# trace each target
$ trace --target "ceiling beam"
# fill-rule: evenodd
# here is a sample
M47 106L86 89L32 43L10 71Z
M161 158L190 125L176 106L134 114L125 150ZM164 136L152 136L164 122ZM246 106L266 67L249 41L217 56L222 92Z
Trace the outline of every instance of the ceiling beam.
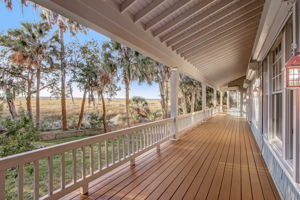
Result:
M258 24L253 25L255 26L248 26L244 28L245 29L240 32L235 33L237 34L232 35L228 35L225 37L220 37L220 38L209 41L200 45L199 45L197 49L191 53L187 54L182 54L183 57L187 59L192 59L192 58L197 56L200 50L201 51L202 49L206 49L205 50L221 46L229 44L236 41L237 43L238 41L242 42L242 38L243 38L249 35L249 33L256 35Z
M185 46L177 50L177 53L183 55L181 56L185 56L191 54L200 47L202 47L211 42L217 41L217 40L231 36L237 34L239 34L239 32L244 30L246 28L257 26L258 26L259 22L259 20L253 20L253 18L250 18L251 22L250 22L247 20L241 23L239 23L228 29L223 30L221 31L217 31L202 38L195 40L194 43L191 44L187 46Z
M223 0L225 1L218 2L216 5L209 8L198 15L190 19L181 25L175 28L175 29L160 37L160 41L163 42L172 38L178 35L189 28L196 24L198 24L203 21L211 17L219 12L225 8L231 5L235 0ZM244 1L246 0L242 0Z
M175 3L175 4L168 8L160 14L159 15L155 17L151 20L149 22L145 23L145 27L144 25L145 30L148 30L154 26L167 17L175 12L179 9L187 4L193 0L181 0Z
M210 34L214 31L227 29L231 26L234 26L235 24L253 17L259 15L261 10L262 10L262 7L258 7L253 10L247 11L243 14L237 15L228 22L229 21L222 20L210 26L205 29L198 32L183 40L176 44L177 45L172 46L172 50L176 50L184 46L186 46L193 42L197 39L206 35Z
M126 0L120 4L120 12L123 13L129 9L133 4L136 0Z
M208 27L212 26L215 24L223 24L228 23L233 20L250 12L254 9L258 7L257 5L257 1L253 0L251 5L250 3L251 1L247 3L246 3L242 1L227 8L210 18L199 23L173 38L167 41L167 46L172 46L190 36L202 30L204 30ZM219 22L222 21L222 23Z
M164 2L164 0L153 0L150 4L145 7L140 11L136 14L134 15L133 20L135 23L139 22L142 18L146 16L153 10L158 6Z
M202 0L197 4L184 12L173 19L169 22L157 29L153 31L153 36L155 37L160 35L168 30L177 24L186 19L198 13L204 8L209 5L213 3L215 3L216 0Z
M199 60L211 59L213 55L214 56L223 55L227 53L227 51L234 49L234 50L244 46L244 45L252 42L253 44L253 40L254 36L248 35L248 36L243 38L242 42L240 41L236 41L232 43L227 45L228 46L224 46L216 48L212 48L208 51L205 51L199 52L198 56L191 59L187 59L189 62L194 63L198 61Z

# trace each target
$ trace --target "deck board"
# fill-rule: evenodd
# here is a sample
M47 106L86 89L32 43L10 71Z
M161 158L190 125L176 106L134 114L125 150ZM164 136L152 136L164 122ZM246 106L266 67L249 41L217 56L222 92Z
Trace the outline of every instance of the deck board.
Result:
M187 133L179 140L175 142L167 142L162 145L160 153L152 150L142 155L136 159L136 166L132 168L127 164L119 167L89 184L89 195L85 197L79 195L79 191L74 191L61 199L64 199L130 199L196 199L280 199L278 193L248 126L245 119L226 115L218 115L195 128Z

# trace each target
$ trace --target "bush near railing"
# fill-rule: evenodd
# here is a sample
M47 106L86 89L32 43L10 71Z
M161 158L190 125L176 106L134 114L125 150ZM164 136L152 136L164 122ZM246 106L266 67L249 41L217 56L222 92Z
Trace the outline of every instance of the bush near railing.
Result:
M96 179L102 175L129 161L134 165L134 158L155 147L159 149L159 145L173 137L180 131L210 118L218 109L211 109L177 117L149 123L142 125L87 138L62 144L44 148L11 156L0 159L0 199L5 199L9 198L14 199L57 199L81 187L81 193L86 193L88 189L88 183Z

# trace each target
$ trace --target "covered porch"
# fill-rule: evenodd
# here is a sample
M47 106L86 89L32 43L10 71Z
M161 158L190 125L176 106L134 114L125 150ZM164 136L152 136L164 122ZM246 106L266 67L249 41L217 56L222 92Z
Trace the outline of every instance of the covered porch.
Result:
M59 145L8 157L0 160L0 199L5 199L5 172L12 168L17 169L17 176L18 199L24 199L24 167L28 162L34 165L33 175L34 181L32 191L34 199L188 199L296 199L300 198L300 125L300 92L291 91L291 95L285 87L284 65L290 57L300 51L300 16L300 1L246 0L178 0L116 0L112 1L106 0L33 0L33 1L130 47L172 68L170 83L170 118ZM180 115L178 102L180 74L184 74L201 83L201 111ZM39 160L47 159L48 169L48 188L43 197L40 193ZM53 166L53 157L60 158L59 176L55 177ZM210 108L208 105L206 93L208 86L214 91ZM54 181L59 181L59 187L54 189ZM217 92L220 92L220 103L217 103ZM232 107L231 94L236 96ZM72 163L70 168L66 168L66 162ZM72 174L66 178L67 170Z

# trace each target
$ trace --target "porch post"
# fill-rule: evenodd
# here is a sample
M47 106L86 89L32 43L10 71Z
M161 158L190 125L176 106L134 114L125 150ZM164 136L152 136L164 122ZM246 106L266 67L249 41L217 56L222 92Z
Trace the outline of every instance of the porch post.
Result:
M217 104L217 92L215 88L214 90L214 102L213 100L214 108L215 108Z
M202 83L202 111L205 111L206 107L206 84L204 83Z
M223 112L223 93L224 92L220 91L220 112Z
M172 128L172 132L174 133L173 139L175 140L178 139L178 129L177 124L178 106L178 98L179 80L179 73L177 68L175 67L171 69L171 118L175 118L174 123Z
M228 89L227 94L227 113L229 110L229 95L230 93Z
M243 117L243 91L240 91L240 117Z

